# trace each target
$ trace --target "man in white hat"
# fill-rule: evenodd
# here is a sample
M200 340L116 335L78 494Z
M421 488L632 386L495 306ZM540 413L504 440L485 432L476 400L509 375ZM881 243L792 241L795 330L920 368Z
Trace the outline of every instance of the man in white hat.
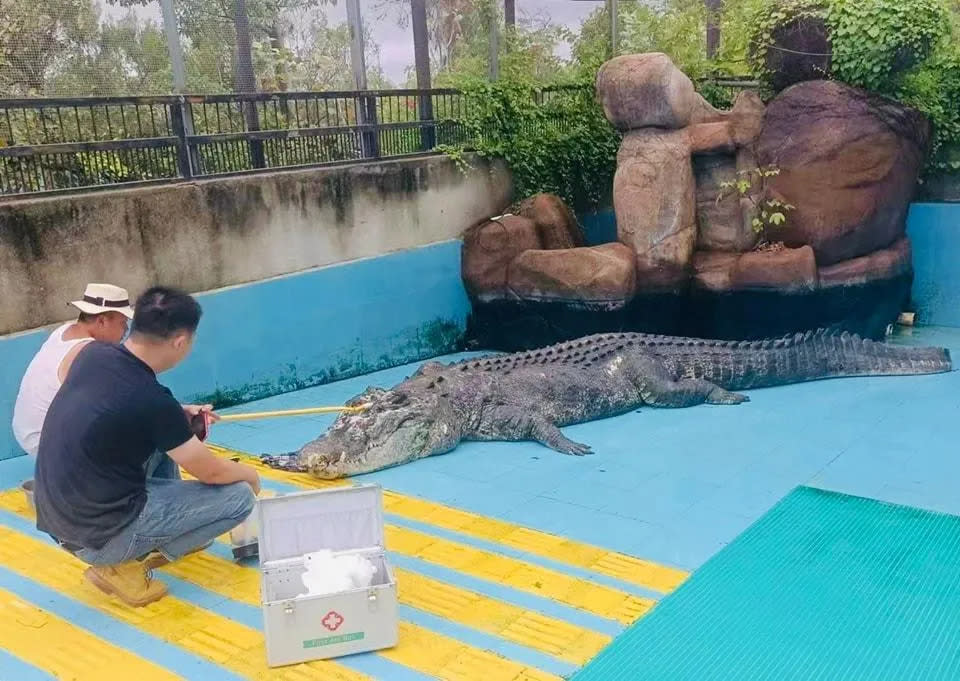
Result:
M77 320L61 325L51 334L31 361L22 380L15 405L12 426L16 440L26 453L35 457L38 450L41 431L50 404L60 387L77 355L93 339L117 344L127 335L128 321L134 317L127 290L113 285L92 283L87 286L82 298L69 303L80 311Z

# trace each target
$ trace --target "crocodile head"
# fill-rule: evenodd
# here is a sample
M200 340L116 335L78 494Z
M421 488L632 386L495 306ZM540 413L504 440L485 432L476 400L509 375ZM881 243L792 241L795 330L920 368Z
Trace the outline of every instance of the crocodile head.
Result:
M297 454L298 465L320 479L333 479L371 472L453 449L460 440L461 431L447 398L432 386L429 379L414 379L389 390L370 388L347 402L347 406L369 405L361 412L341 414L324 435L305 445Z

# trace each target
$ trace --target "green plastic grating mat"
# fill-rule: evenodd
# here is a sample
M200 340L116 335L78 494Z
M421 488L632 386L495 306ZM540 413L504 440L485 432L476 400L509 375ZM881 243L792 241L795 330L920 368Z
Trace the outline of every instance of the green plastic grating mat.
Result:
M801 486L692 575L687 582L619 637L574 677L572 681L767 681L957 681L960 677L960 518Z

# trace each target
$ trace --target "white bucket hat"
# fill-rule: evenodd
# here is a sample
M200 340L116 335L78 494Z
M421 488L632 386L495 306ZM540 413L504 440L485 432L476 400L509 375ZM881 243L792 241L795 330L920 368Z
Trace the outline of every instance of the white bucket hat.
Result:
M119 312L129 319L133 319L134 313L130 303L128 293L126 289L108 284L89 283L86 288L82 300L73 301L69 303L85 313L92 314L99 314L112 311Z

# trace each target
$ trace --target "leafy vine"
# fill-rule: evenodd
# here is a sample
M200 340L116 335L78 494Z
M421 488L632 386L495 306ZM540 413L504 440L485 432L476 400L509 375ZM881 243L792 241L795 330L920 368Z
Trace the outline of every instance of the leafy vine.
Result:
M612 187L620 136L610 125L595 98L592 83L578 83L568 89L546 90L526 83L502 81L475 81L460 87L467 99L466 114L458 119L466 129L466 143L439 145L436 150L446 153L462 168L468 167L465 152L469 150L482 157L502 159L511 169L517 195L526 196L541 192L555 193L576 211L595 210L607 201Z
M926 173L960 169L960 48L951 24L951 12L943 0L779 0L772 3L762 3L754 14L750 53L755 72L769 89L773 74L767 69L768 51L774 48L776 30L795 25L806 19L821 20L827 29L830 46L829 72L824 76L892 98L915 108L928 116L933 125L933 138Z

